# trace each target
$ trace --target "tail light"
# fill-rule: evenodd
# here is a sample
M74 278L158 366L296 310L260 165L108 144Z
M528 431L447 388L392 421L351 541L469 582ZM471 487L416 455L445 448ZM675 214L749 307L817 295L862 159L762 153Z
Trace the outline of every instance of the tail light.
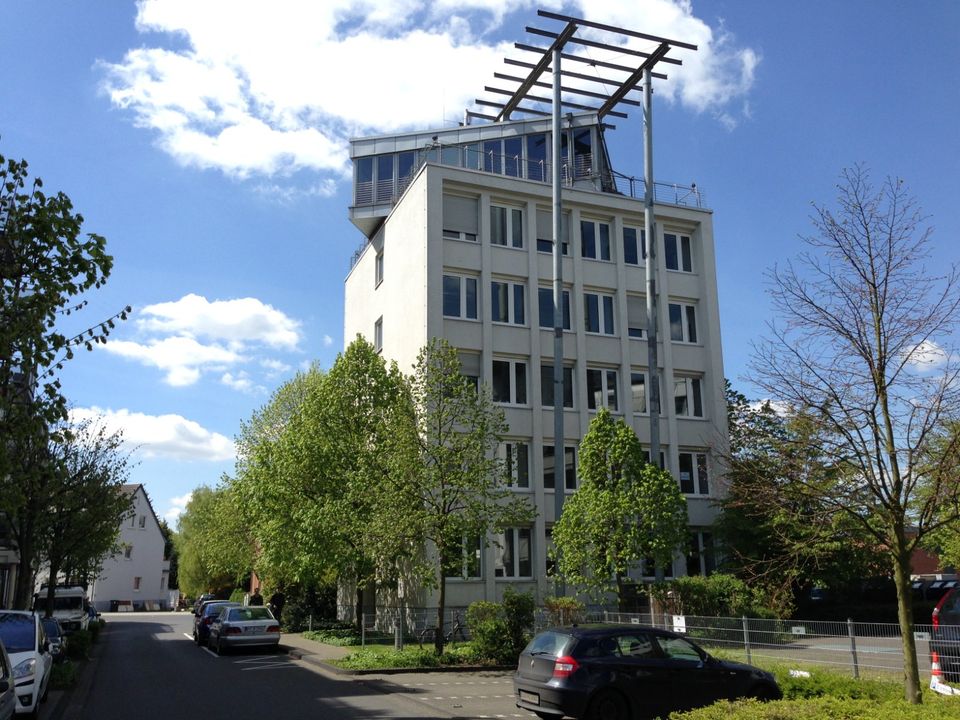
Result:
M571 656L561 656L556 659L553 672L553 678L566 678L570 676L580 668L579 663Z
M959 592L955 589L944 594L937 604L932 613L932 624L934 628L938 628L940 624L940 613L942 608L950 597L952 596L954 592Z
M280 629L279 625L272 625L267 627L266 632L269 633L280 633Z
M210 617L206 617L202 619L202 623L205 625L211 625L214 618Z

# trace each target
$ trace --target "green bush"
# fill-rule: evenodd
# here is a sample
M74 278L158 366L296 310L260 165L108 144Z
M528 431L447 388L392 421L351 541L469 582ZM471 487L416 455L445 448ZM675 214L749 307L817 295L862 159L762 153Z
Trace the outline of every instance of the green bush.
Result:
M49 688L52 690L63 690L71 687L76 683L79 670L78 665L68 659L61 663L54 664L51 673Z
M92 634L90 630L76 630L68 636L67 647L67 654L69 659L84 659L88 657L90 647L92 643Z
M312 620L312 629L324 629L322 623L338 622L328 618L335 618L337 614L336 593L336 587L334 583L319 585L315 587L289 586L285 588L285 602L281 617L281 627L286 632L300 632L310 629Z
M901 699L879 702L867 699L846 699L830 697L821 697L804 700L788 700L766 703L749 700L734 702L722 701L708 707L682 713L672 713L669 720L822 720L826 718L848 720L955 720L959 714L955 699L927 694L924 698L924 705L910 705Z
M689 576L654 584L650 588L651 596L657 599L668 613L712 617L744 617L773 618L777 615L764 604L762 593L749 587L741 580L731 575L718 573L708 576Z
M510 644L510 656L507 660L515 660L529 640L531 631L534 625L535 602L532 593L518 593L508 587L504 593L502 605L507 627L507 632Z
M246 595L246 591L241 588L234 588L229 597L229 601L233 602L242 603Z
M478 656L494 662L508 662L511 656L512 644L509 634L510 630L502 604L485 601L478 601L471 604L467 610L467 622L473 642L473 646Z
M103 626L102 621L98 620L92 620L88 626L88 631L91 637L91 643L96 643Z
M470 642L448 647L442 655L437 656L432 647L420 649L417 645L408 646L402 651L376 646L359 649L342 659L330 662L345 669L369 670L392 668L432 668L444 666L476 664L482 662Z
M560 597L547 597L544 601L544 607L547 613L549 625L560 626L585 622L585 605L574 597L566 596Z

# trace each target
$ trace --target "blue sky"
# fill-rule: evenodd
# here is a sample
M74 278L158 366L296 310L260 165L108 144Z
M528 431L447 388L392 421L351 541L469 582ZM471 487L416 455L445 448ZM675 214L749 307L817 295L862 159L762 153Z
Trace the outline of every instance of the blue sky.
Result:
M61 378L77 414L99 413L124 432L139 461L130 480L146 484L158 514L174 518L191 490L232 470L232 441L241 426L279 384L314 360L328 368L343 345L342 291L351 255L364 239L346 218L351 195L346 140L353 136L453 124L515 52L512 42L533 42L524 26L558 27L535 16L537 6L696 43L701 51L683 55L686 66L655 86L655 174L659 182L697 183L714 215L726 375L749 396L749 345L764 334L769 315L763 271L795 255L810 224L811 202L830 203L841 168L862 161L879 182L887 175L902 177L920 201L935 229L932 268L957 261L957 199L960 195L959 3L948 1L847 0L818 2L619 0L568 3L487 0L275 2L161 0L84 3L55 0L7 0L0 5L0 155L27 159L48 190L64 190L85 218L85 230L105 235L116 265L106 288L92 294L82 318L92 324L130 303L135 311L104 347L71 361ZM627 174L642 175L640 117L635 111L608 136L614 167Z

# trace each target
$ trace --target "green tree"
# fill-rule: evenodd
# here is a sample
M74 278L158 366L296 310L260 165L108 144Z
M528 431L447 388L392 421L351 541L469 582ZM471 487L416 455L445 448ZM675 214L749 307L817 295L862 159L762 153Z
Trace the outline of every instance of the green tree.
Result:
M169 560L168 587L171 589L179 589L178 570L178 556L175 545L175 531L170 526L166 519L161 519L159 523L160 530L164 540L164 559Z
M558 551L558 570L567 581L583 587L597 599L612 591L622 603L625 598L625 582L629 571L648 557L661 566L671 562L675 552L687 542L687 513L686 502L675 479L667 472L647 462L636 433L621 419L616 421L604 408L597 414L580 444L580 487L575 495L567 501L560 519L554 526L552 538Z
M840 513L859 525L885 553L897 587L899 621L903 647L906 699L914 704L922 702L914 635L910 565L911 552L930 533L957 520L960 509L960 488L949 462L941 462L955 443L936 450L928 443L932 433L956 416L960 392L958 356L944 347L956 326L960 305L956 269L949 268L939 275L928 268L930 229L922 229L925 219L900 179L888 179L877 191L863 167L845 170L838 188L837 211L814 205L814 235L804 238L808 250L794 262L770 272L770 293L781 324L771 324L770 336L756 347L752 380L772 398L803 411L815 428L804 441L831 467L847 466L834 483L824 484L821 477L791 477L792 493L801 493L821 510L810 518L827 522Z
M525 499L517 497L501 481L503 469L495 454L506 428L502 410L493 403L487 388L477 389L462 373L457 351L444 340L435 338L421 350L409 381L409 404L391 418L389 437L393 444L388 456L396 471L389 475L399 481L388 486L374 528L395 547L421 548L425 540L433 548L427 562L415 567L416 576L425 586L438 589L437 627L443 628L447 576L459 576L464 543L532 520L535 511ZM435 633L435 650L441 654L445 643L441 633Z

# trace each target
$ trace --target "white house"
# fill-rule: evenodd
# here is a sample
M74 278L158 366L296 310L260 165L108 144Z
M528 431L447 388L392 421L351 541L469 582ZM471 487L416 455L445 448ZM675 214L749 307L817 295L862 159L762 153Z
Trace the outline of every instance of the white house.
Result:
M165 543L159 522L144 488L141 484L123 485L123 491L131 497L131 509L122 522L120 530L120 552L105 560L100 574L89 589L90 602L100 611L122 609L148 610L169 608L170 602L168 588L169 562L164 556Z

